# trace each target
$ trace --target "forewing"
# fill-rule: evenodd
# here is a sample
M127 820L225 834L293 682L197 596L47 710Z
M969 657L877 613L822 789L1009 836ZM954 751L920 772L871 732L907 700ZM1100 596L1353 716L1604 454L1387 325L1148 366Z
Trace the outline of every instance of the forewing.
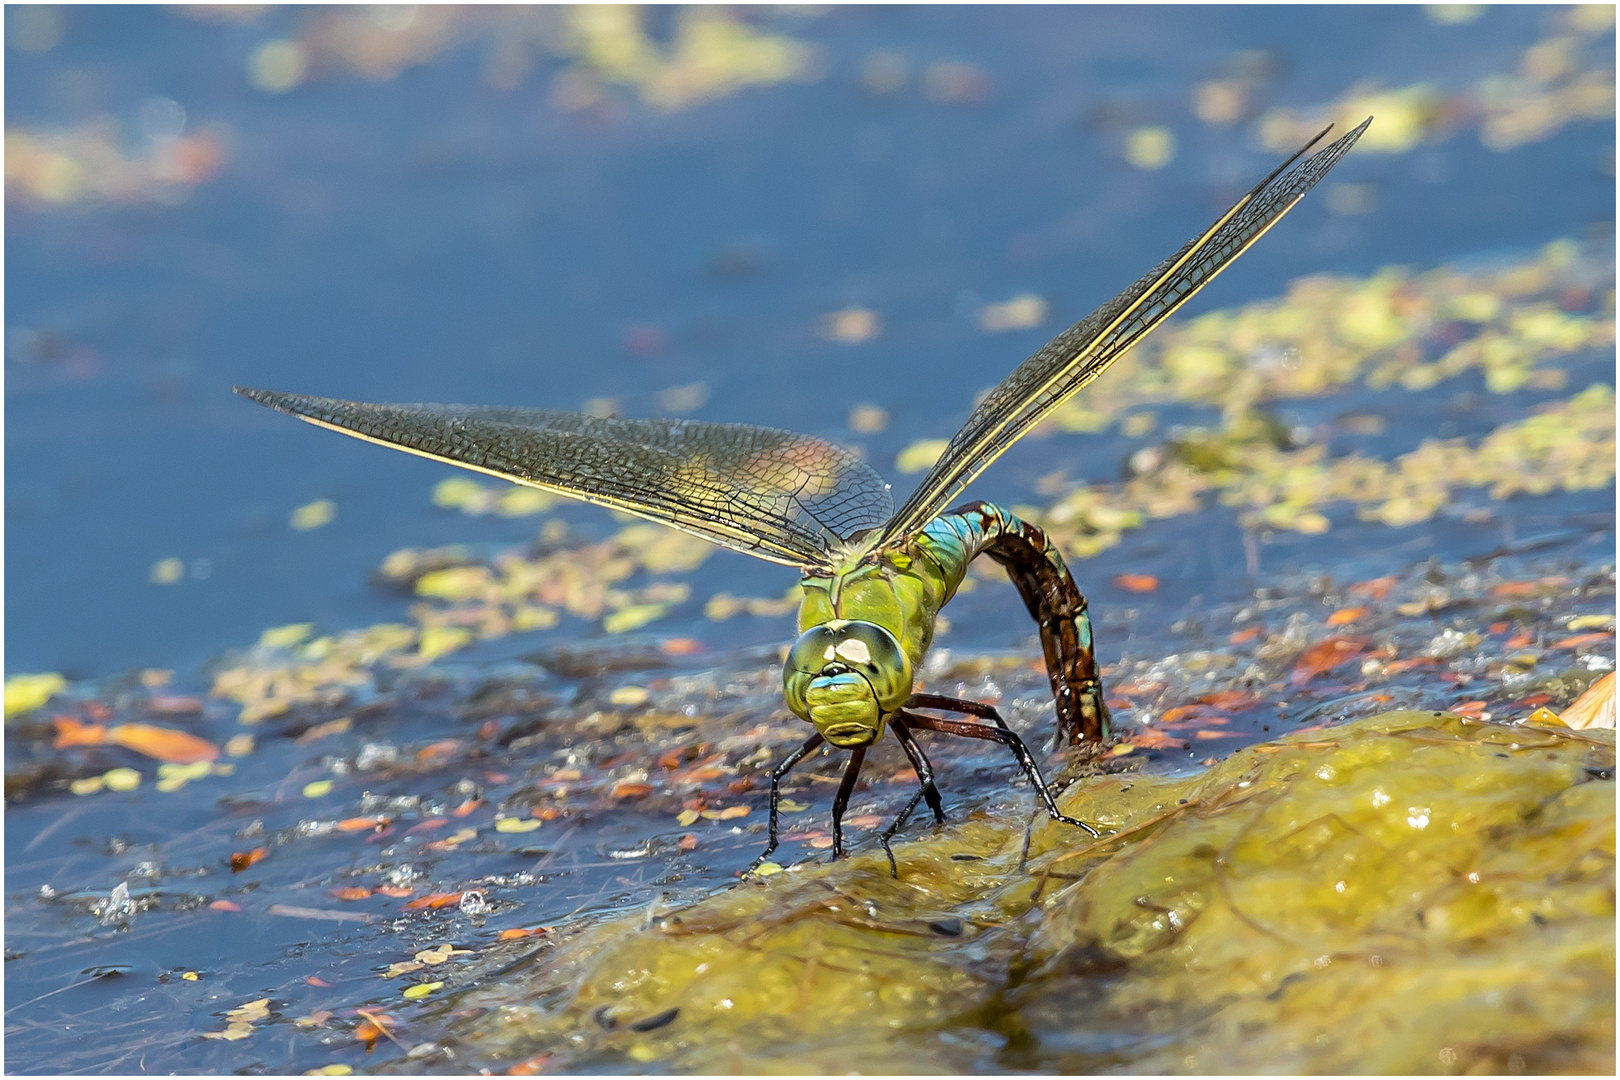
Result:
M1091 381L1232 262L1293 207L1352 147L1372 118L1309 158L1299 159L1327 133L1320 134L1238 202L1210 228L1107 303L1044 346L990 393L950 442L942 456L884 531L882 543L910 534L943 511L962 489L1026 432Z
M772 428L675 420L628 420L541 409L427 404L373 404L236 387L240 395L323 427L419 455L631 513L699 535L718 544L773 561L800 567L830 567L844 541L859 532L883 525L893 510L887 483L850 451L821 439Z

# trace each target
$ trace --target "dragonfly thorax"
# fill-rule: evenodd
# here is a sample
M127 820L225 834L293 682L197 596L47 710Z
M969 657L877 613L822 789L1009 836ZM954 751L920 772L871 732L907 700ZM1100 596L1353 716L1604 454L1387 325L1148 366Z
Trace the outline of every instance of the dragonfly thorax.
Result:
M912 664L892 633L871 621L835 619L805 629L791 649L784 666L784 695L790 710L811 724L833 745L841 747L867 746L881 737L887 717L907 701L912 689Z

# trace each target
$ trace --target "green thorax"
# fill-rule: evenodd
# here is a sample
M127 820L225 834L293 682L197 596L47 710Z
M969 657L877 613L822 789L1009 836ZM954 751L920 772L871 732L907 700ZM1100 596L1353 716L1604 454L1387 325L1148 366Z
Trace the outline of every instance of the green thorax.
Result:
M996 507L983 503L974 512L945 514L892 547L862 553L831 576L805 576L801 583L805 592L797 623L800 632L836 619L867 621L887 629L902 646L916 672L931 643L937 614L959 588L969 563L998 532L1017 519Z

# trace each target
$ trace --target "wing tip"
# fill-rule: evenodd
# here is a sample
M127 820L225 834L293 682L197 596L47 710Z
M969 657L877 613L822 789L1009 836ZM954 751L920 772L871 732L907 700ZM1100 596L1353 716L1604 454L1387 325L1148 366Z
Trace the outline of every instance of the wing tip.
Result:
M330 403L329 399L316 398L311 396L274 391L233 384L231 388L233 393L279 412L309 420L312 407L326 403Z
M284 408L280 403L292 396L282 393L240 385L233 385L230 390L237 395L272 408Z

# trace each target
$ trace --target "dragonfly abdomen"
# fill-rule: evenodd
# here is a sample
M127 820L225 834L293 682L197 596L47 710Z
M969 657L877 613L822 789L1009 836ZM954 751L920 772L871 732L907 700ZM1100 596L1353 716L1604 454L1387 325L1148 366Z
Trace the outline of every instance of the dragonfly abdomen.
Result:
M993 503L975 502L958 507L929 523L912 543L936 563L954 591L973 559L985 554L1005 568L1040 629L1045 660L1057 709L1059 745L1099 741L1107 736L1109 715L1103 698L1087 601L1079 590L1058 548L1042 530Z

